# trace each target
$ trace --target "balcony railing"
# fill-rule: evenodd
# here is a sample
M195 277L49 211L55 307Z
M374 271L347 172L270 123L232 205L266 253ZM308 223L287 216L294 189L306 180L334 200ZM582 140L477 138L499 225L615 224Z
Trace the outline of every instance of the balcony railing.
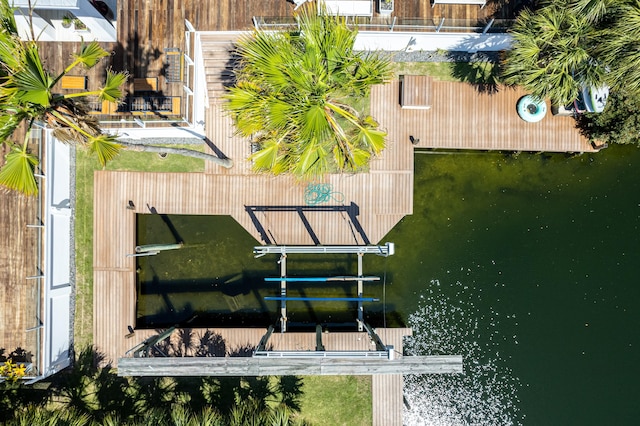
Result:
M449 33L453 32L478 33L505 33L513 24L515 20L507 19L474 20L442 18L438 20L421 18L375 17L376 18L354 17L347 20L348 25L356 27L361 31L402 32L438 32ZM254 26L258 29L273 30L289 30L297 28L297 24L293 17L253 17Z
M181 116L181 97L177 96L131 96L125 98L121 103L117 104L106 101L100 101L96 99L89 101L89 106L91 113L105 115L120 115L125 114L140 115L163 116Z

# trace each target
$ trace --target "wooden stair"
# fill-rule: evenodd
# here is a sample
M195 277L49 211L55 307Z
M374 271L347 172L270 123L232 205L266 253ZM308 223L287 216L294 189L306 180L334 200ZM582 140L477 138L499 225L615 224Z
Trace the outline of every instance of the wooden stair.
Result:
M235 52L235 39L233 35L225 34L202 34L201 39L208 95L210 104L221 102L221 98L226 92L226 88L232 86L235 81L235 76L234 69L237 63L238 58Z

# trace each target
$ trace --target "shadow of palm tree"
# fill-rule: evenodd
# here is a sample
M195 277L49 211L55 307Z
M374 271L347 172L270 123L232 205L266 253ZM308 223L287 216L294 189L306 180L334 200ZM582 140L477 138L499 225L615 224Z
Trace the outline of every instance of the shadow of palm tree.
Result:
M171 379L163 377L135 377L130 380L130 387L128 393L135 402L136 413L144 413L153 410L158 410L169 411L170 403L174 400L176 391L176 382Z
M235 350L229 352L229 356L232 357L251 357L256 347L256 345L248 343L237 347L233 349Z
M128 387L127 379L117 376L109 363L105 363L105 356L92 347L88 347L78 353L72 367L59 375L55 376L52 382L53 393L65 408L76 411L80 415L86 415L98 422L105 416L111 413L118 413L125 416L135 414L135 406L132 400L123 397Z
M303 383L302 378L295 376L278 376L277 391L281 396L281 402L286 406L295 411L300 411L300 399L303 394L302 387Z
M18 424L147 424L152 425L169 424L178 411L182 410L176 418L194 418L193 423L179 422L174 424L203 424L204 418L219 419L211 424L229 424L239 415L244 418L263 419L272 418L282 410L287 414L279 424L290 424L288 416L291 411L299 411L302 392L302 378L290 376L274 378L270 377L182 377L178 378L158 377L119 377L101 352L91 346L77 353L72 367L52 377L51 386L40 390L19 388L11 392L4 388L0 394L0 424L22 419L26 421ZM183 329L175 345L179 353L207 356L214 354L226 355L226 344L220 335L208 330L203 334L196 337L192 329ZM246 356L254 350L253 345L248 344L236 348L231 355ZM168 353L176 356L168 339ZM45 405L55 400L55 411Z
M213 356L220 357L225 356L227 351L226 343L220 334L215 333L209 330L208 330L199 337L199 345L195 351L195 357L209 357Z
M499 63L488 61L460 62L450 62L452 76L461 81L465 82L474 86L479 93L496 94L499 90Z

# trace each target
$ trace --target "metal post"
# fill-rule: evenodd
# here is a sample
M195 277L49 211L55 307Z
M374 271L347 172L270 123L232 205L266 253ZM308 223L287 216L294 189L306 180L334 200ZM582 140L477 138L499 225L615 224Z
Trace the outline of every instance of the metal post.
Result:
M322 342L322 328L320 324L317 324L316 329L316 351L325 351L325 348Z
M362 301L358 301L358 331L363 331L363 305ZM358 277L361 278L363 275L363 254L358 252ZM357 295L359 299L363 297L363 279L358 279L357 284Z
M282 254L279 261L281 269L281 278L283 278L280 283L280 293L283 298L287 297L286 296L287 285L286 276L286 254ZM286 299L281 299L281 333L286 332L287 326L287 316Z
M377 350L380 351L388 351L387 346L383 343L381 339L375 332L368 324L364 324L364 326L369 335L376 345Z
M392 22L389 29L390 32L393 32L396 22L397 18L395 15L392 20Z
M440 32L440 30L443 26L445 21L445 18L443 17L440 22L436 28L436 32Z
M487 24L484 28L482 32L483 35L485 35L494 23L495 19L492 18Z
M265 351L266 349L266 345L270 337L274 330L273 324L272 326L271 324L268 328L267 332L263 336L260 341L254 352L254 353L258 351Z

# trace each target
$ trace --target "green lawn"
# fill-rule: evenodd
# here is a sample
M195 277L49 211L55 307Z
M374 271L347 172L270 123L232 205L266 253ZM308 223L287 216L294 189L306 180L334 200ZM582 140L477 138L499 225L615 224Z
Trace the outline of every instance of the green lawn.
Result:
M93 256L93 172L102 169L96 157L88 154L85 150L76 149L76 185L75 224L76 278L76 306L74 330L74 346L80 349L92 344L93 300L92 282L93 278L92 266ZM117 158L106 166L106 170L127 170L153 172L202 172L204 168L204 160L181 156L168 156L163 159L157 153L143 152L136 152L123 150ZM196 150L202 150L197 144L183 147Z
M396 77L403 74L412 75L428 75L437 80L444 81L460 81L475 84L493 84L497 83L498 65L488 62L476 62L472 63L454 62L397 62L393 64Z
M338 426L363 426L372 424L372 409L371 376L305 376L301 406L301 414L304 419L315 425Z

